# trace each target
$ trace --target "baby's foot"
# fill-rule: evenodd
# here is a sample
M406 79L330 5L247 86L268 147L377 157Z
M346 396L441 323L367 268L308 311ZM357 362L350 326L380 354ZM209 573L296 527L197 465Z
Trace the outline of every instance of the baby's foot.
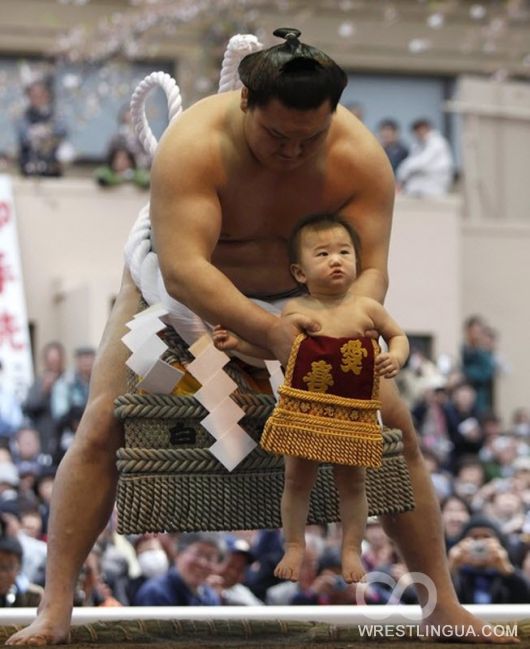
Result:
M360 555L354 548L343 548L342 553L342 573L344 580L348 583L352 583L361 581L365 575L365 571L361 561Z
M296 544L287 545L283 557L276 567L274 573L277 578L293 581L298 581L305 550L304 546Z

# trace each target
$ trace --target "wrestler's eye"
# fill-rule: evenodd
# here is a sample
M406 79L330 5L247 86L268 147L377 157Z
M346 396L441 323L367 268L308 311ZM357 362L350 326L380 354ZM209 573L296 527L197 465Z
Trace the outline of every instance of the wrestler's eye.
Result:
M308 138L303 142L305 143L311 143L318 140L324 133L323 131L321 132L319 132Z

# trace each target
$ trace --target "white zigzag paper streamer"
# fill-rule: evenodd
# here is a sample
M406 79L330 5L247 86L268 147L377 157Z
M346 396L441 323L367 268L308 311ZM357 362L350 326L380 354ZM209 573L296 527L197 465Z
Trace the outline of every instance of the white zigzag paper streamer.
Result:
M256 447L256 443L237 422L245 415L244 411L230 398L230 394L236 389L237 385L222 369L230 359L225 353L217 349L209 336L205 334L188 348L195 358L186 368L203 386L193 395L209 412L208 416L203 419L201 423L217 441L208 449L227 470L231 471Z
M151 393L170 394L184 375L184 373L161 359L161 355L169 348L156 334L167 326L160 318L168 314L168 310L161 304L155 304L136 315L126 325L130 331L122 337L122 341L132 353L126 362L127 366L138 375L141 379L137 387Z

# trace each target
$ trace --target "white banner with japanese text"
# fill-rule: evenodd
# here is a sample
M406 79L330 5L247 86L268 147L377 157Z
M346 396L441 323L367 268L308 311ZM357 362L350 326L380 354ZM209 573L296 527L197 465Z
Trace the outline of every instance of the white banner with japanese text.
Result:
M33 372L29 334L17 229L15 208L11 180L8 175L0 175L0 361L2 365L2 384L20 398L23 399L33 379Z

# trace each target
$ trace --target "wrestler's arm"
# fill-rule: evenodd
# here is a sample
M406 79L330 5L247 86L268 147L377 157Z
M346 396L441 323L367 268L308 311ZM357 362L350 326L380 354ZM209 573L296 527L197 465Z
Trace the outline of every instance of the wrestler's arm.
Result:
M385 153L377 143L369 141L362 156L362 160L349 170L355 180L355 189L351 199L341 210L341 214L351 222L361 239L361 271L352 288L355 294L372 298L383 304L388 287L388 257L395 192L395 181L391 166Z
M152 171L150 211L154 243L166 289L171 297L184 304L206 321L213 323L219 322L252 344L263 345L264 340L280 361L286 361L292 341L297 332L294 327L257 306L244 296L224 274L211 263L211 257L220 235L222 219L218 190L220 172L205 144L197 145L188 136L170 130L161 140Z

